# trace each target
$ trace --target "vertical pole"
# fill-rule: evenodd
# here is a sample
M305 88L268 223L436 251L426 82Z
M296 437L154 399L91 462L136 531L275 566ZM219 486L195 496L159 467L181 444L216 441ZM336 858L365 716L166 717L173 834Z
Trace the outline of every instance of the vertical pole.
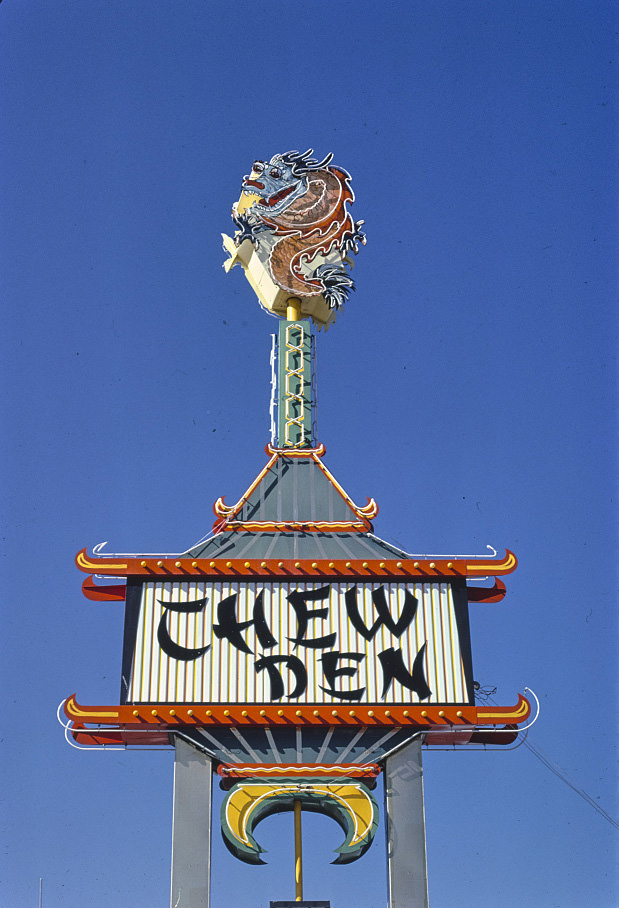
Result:
M298 321L301 317L301 299L294 297L290 297L287 301L287 320L292 321Z
M312 432L313 418L312 384L312 346L311 323L309 319L295 319L290 316L300 315L300 306L294 306L295 300L291 299L287 308L288 319L279 321L278 332L277 376L277 448L292 448L311 447L313 443Z
M294 821L295 843L295 901L303 901L303 875L302 852L302 837L301 814L301 801L298 799L294 799Z
M42 908L42 886L43 880L41 877L39 880L39 908Z
M385 807L388 871L388 908L428 908L428 892L422 764L421 755L421 738L417 738L385 761Z
M209 908L211 840L212 765L210 759L196 748L176 736L174 742L175 749L171 886L171 908Z

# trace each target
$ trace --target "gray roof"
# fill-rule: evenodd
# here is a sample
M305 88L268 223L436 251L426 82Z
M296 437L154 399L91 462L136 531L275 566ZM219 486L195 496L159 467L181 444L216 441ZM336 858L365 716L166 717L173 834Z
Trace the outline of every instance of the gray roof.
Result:
M358 521L358 516L321 467L319 460L311 457L303 458L280 455L248 498L244 500L236 519L246 521Z
M223 532L192 548L186 553L186 557L199 558L216 558L311 559L401 559L409 557L405 552L369 533L259 532L228 531Z
M404 551L380 539L373 534L371 525L320 461L315 452L308 452L307 457L279 452L253 483L225 519L234 529L224 523L221 531L206 541L197 544L186 553L187 557L199 558L330 559L382 559L407 558ZM273 524L320 523L320 532L301 527L273 528ZM351 524L350 529L337 531L328 524ZM256 528L257 523L268 524L263 528ZM245 529L243 525L248 522L253 525Z

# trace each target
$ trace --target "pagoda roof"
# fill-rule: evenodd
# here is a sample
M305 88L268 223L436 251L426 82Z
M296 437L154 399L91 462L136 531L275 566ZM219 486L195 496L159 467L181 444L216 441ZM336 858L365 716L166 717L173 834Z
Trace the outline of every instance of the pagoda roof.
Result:
M322 462L325 449L323 445L310 449L278 449L269 445L266 449L271 458L235 505L227 507L222 497L216 501L214 508L217 519L213 528L215 536L194 546L186 553L186 557L201 558L351 558L406 558L406 552L373 536L371 520L379 510L373 498L362 507L355 504Z
M183 577L209 575L253 578L263 576L357 578L361 576L385 578L473 578L511 573L517 565L516 557L508 550L503 558L436 556L415 556L375 536L371 521L379 511L373 498L363 506L356 505L321 461L326 448L278 448L268 445L266 449L270 459L235 505L228 506L221 497L214 504L216 519L212 534L182 553L175 555L105 555L97 548L91 556L84 548L75 559L81 571L107 576ZM83 584L84 594L93 599L125 598L121 587L100 586L89 578ZM471 594L482 601L500 601L506 589L499 580L494 588L481 588Z
M253 558L275 559L279 558L283 560L300 559L304 560L327 559L339 560L346 559L391 559L408 557L404 551L384 541L370 533L310 533L301 531L291 532L234 532L217 535L195 546L186 553L185 557L208 559L228 558L232 559Z

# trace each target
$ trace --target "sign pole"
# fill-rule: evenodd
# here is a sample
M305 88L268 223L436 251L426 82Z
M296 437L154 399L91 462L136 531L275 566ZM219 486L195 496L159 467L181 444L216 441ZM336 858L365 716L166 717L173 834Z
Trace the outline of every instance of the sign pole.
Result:
M173 742L175 750L171 882L171 908L209 908L210 892L212 762L205 754L176 735Z
M294 821L295 843L295 901L303 901L303 872L302 849L301 803L300 799L294 799Z
M286 317L288 321L298 321L301 317L301 299L294 297L290 297L287 301L287 313Z
M417 738L385 760L385 813L388 871L388 908L428 908L428 889L423 781L421 750L421 737Z

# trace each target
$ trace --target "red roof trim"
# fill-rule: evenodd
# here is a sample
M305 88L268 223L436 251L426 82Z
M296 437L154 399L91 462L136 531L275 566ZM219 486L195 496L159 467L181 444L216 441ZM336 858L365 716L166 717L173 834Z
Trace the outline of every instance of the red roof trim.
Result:
M419 578L426 580L446 581L459 577L497 576L513 572L517 565L516 555L507 550L504 558L486 561L478 560L413 558L383 560L301 559L297 560L257 559L194 559L183 556L137 556L133 557L113 556L92 556L84 548L76 555L76 565L81 571L116 576L139 576L164 579L173 577L194 579L201 576L214 578L232 576L258 580L295 578L345 580L383 579L392 581Z
M430 729L463 728L473 726L493 726L525 722L532 711L528 700L519 693L518 703L513 707L487 706L473 706L466 704L370 704L356 705L352 708L346 704L325 705L257 704L218 704L154 703L113 706L80 706L73 695L65 701L64 710L68 718L84 731L86 725L117 726L127 730L160 730L164 726L169 732L180 727L225 727L290 726L415 727Z
M312 532L343 532L372 531L370 520L378 514L378 506L373 499L368 498L366 506L360 507L356 505L320 460L325 451L324 445L311 449L303 449L275 448L269 445L264 450L270 455L270 459L235 505L231 506L226 505L223 497L218 498L214 504L213 509L218 519L213 528L218 533L228 530L239 530L249 532L307 531ZM282 457L313 460L339 495L356 516L359 521L333 522L326 521L310 522L285 522L277 523L235 520L242 508L277 460Z

